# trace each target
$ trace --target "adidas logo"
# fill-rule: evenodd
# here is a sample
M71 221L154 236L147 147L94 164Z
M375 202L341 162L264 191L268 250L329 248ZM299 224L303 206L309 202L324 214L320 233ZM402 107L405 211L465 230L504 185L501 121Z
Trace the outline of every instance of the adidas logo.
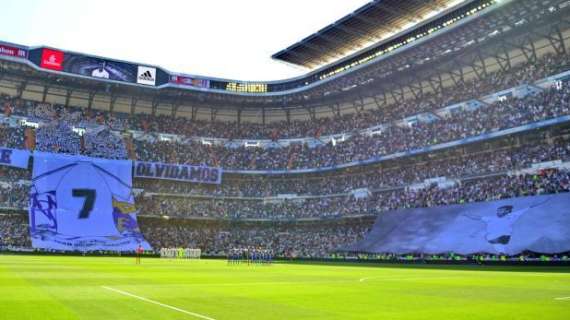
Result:
M154 79L150 71L146 70L148 71L145 72L140 75L139 76L140 79L149 81L153 81Z
M140 66L139 65L137 74L138 74L137 78L137 82L142 84L149 85L155 85L156 77L156 70L155 68L145 67Z

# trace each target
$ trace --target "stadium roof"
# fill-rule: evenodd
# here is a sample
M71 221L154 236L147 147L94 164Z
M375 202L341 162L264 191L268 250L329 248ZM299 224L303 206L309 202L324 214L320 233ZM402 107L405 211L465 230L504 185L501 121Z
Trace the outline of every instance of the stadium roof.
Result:
M384 40L424 21L442 12L459 4L471 2L470 0L374 0L350 14L287 48L272 55L273 59L313 69L336 61Z

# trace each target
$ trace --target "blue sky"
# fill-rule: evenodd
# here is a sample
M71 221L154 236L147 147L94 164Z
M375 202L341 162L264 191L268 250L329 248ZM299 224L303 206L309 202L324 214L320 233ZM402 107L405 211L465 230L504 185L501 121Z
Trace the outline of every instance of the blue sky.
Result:
M92 1L80 0L2 0L0 15L0 40L27 45L45 45L113 58L159 65L173 71L193 74L244 80L275 80L301 75L307 71L272 60L271 55L333 22L363 5L370 0L251 0L245 1L233 0L180 1L170 0L155 1L107 0Z

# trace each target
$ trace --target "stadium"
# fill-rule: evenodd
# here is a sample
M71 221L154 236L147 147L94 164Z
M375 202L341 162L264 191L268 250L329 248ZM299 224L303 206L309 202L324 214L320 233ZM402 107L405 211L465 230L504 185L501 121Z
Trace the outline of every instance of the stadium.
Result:
M144 63L33 43L23 44L0 41L0 319L568 319L570 311L570 0L374 0L272 55L272 59L304 70L301 76L271 81L249 81L191 74L192 70L171 70L149 60Z

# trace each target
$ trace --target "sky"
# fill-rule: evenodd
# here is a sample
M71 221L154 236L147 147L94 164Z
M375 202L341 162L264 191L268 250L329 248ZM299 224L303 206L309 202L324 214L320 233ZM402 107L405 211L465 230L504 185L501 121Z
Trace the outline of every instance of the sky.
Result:
M369 0L209 0L202 1L188 0L97 0L2 0L0 14L0 40L30 46L44 45L106 57L161 66L170 71L204 76L243 80L279 80L303 75L307 70L270 59L272 55L328 25L366 4Z

